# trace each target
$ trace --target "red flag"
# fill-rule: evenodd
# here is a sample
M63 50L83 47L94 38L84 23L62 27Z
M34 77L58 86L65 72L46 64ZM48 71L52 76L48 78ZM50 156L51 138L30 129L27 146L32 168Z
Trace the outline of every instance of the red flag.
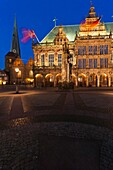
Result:
M25 28L22 29L23 39L22 37L21 42L26 43L29 39L36 38L36 34L35 34L34 30L30 30Z
M98 25L100 21L101 17L92 23L91 24L91 29Z
M90 23L86 22L87 21L82 22L80 26L88 29L88 30L92 30L94 28L98 25L101 19L101 17L95 21Z

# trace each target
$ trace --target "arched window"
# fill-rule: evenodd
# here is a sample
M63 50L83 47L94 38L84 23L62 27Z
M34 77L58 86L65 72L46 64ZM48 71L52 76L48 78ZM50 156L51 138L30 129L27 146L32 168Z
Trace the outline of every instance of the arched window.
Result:
M29 77L33 77L33 71L31 69L29 72Z

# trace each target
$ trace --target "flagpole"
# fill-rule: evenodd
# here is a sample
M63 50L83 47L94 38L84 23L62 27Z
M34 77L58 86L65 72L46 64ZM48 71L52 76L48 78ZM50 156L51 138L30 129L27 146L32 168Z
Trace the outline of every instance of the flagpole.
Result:
M25 29L22 30L23 36L24 37L20 40L25 43L26 42L31 38L32 39L36 38L37 42L40 43L38 38L35 33L34 30L30 30L25 28Z
M38 37L36 35L36 38L38 42L39 43L40 43Z
M56 28L56 23L57 19L56 16L53 20L53 21L55 25Z
M35 33L36 40L37 38L38 43L40 43L38 38Z

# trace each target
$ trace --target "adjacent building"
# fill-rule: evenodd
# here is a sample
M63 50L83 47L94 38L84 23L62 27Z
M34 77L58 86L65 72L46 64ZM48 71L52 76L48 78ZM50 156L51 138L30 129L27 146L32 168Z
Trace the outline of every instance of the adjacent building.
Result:
M8 84L8 76L4 70L0 70L0 85L4 85Z

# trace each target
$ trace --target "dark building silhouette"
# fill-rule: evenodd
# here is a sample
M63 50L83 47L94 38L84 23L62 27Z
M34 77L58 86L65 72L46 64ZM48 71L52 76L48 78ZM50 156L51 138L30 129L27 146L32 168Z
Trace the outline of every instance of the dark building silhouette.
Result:
M19 55L20 58L20 46L19 42L18 29L16 20L16 16L14 20L14 25L12 39L11 49L5 56L5 71L7 74L9 78L9 84L11 80L10 81L11 77L10 79L11 75L11 72L12 66L14 62Z

